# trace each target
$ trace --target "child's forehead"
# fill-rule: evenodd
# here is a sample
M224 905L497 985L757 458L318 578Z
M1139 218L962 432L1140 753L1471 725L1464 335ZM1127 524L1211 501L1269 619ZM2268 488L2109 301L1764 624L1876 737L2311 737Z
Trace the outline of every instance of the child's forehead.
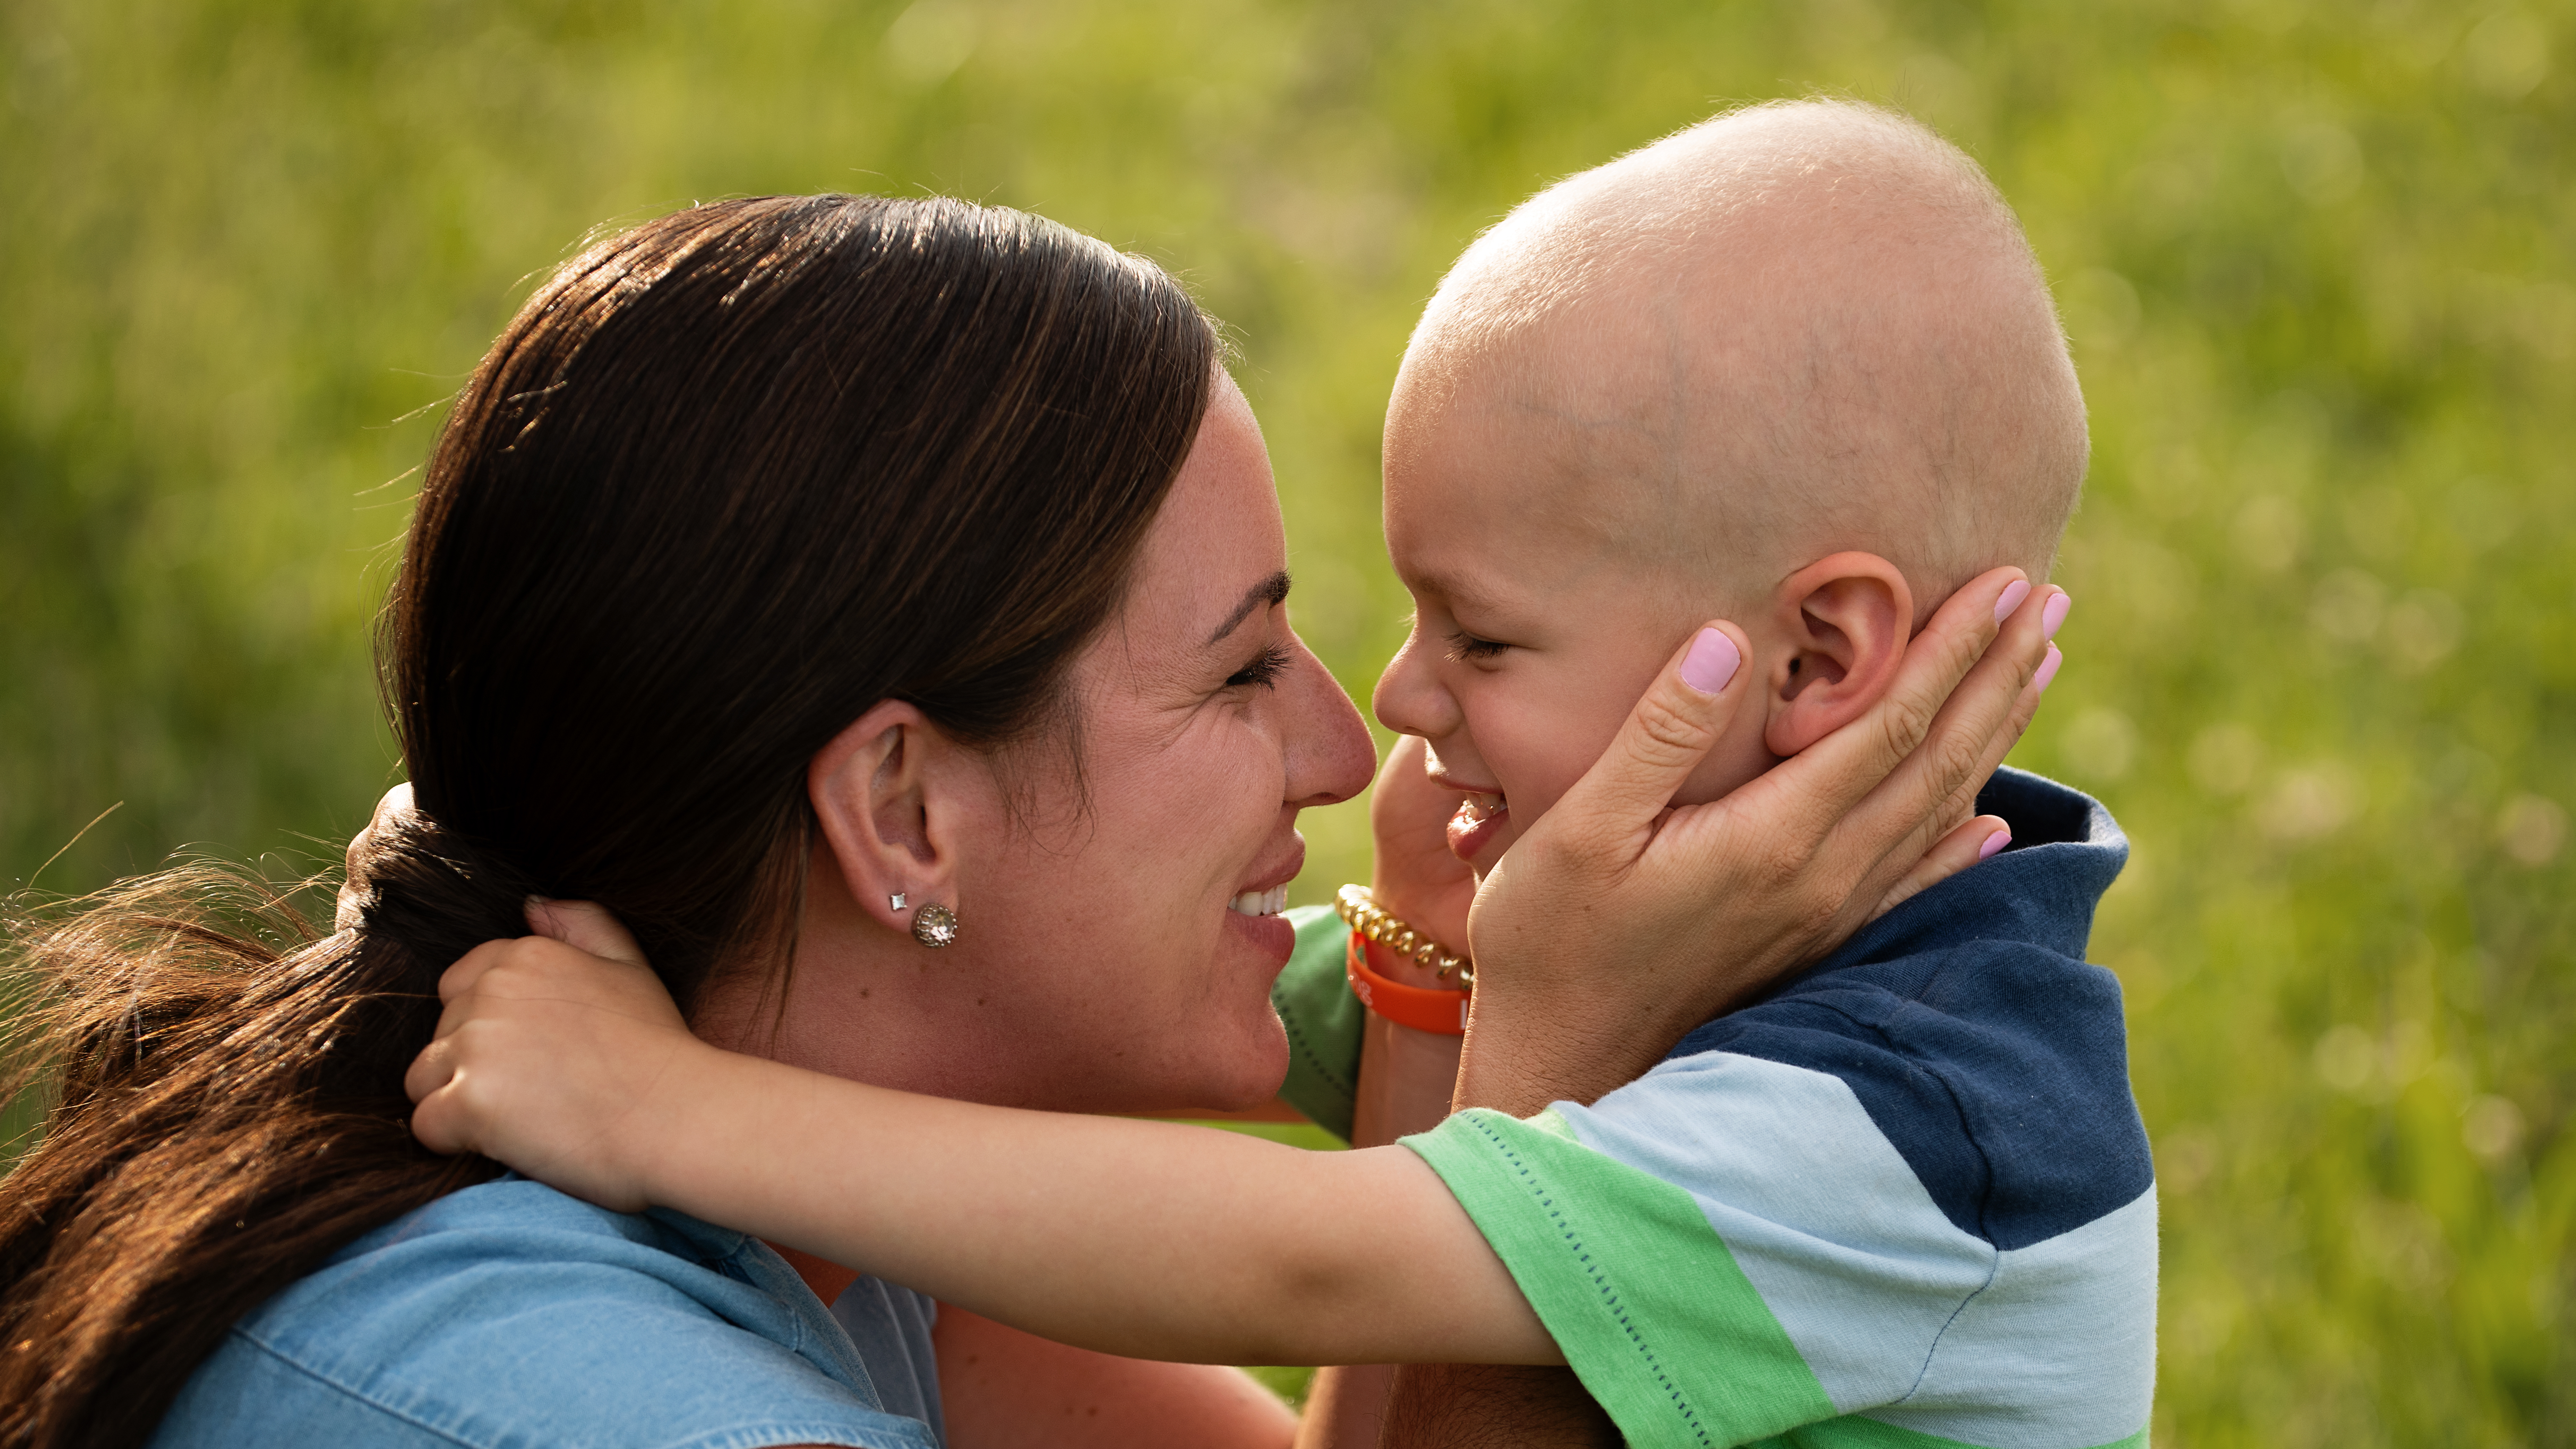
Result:
M1671 561L1676 540L1701 555L1731 532L1724 498L1752 474L1723 447L1711 447L1706 419L1716 406L1674 368L1670 352L1573 327L1529 331L1509 338L1463 339L1425 387L1399 387L1398 412L1389 429L1386 473L1389 543L1400 545L1409 527L1473 533L1487 549L1503 541L1533 543L1562 558L1606 559L1631 566Z
M1622 494L1658 484L1675 473L1675 451L1689 441L1691 400L1669 371L1669 358L1598 336L1592 328L1533 329L1507 337L1468 337L1447 345L1439 376L1424 387L1400 386L1396 404L1403 425L1390 431L1391 452L1420 454L1390 458L1399 469L1420 466L1432 482L1526 505L1599 508L1616 500L1600 496L1606 489ZM1463 459L1470 467L1439 467Z
M1650 544L1665 511L1636 476L1583 468L1599 451L1577 447L1541 456L1536 449L1462 447L1400 472L1391 469L1387 503L1387 541L1397 572L1418 601L1470 624L1530 643L1533 637L1571 632L1656 610L1676 589L1671 549ZM1702 584L1713 582L1707 571L1691 570Z

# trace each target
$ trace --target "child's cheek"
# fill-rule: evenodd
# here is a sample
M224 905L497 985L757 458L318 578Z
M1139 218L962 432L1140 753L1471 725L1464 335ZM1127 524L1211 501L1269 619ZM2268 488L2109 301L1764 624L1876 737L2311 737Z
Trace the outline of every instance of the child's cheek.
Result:
M1522 729L1515 729L1503 749L1489 756L1506 797L1512 819L1509 834L1515 837L1555 805L1597 759L1601 748L1564 729L1563 723L1525 718Z

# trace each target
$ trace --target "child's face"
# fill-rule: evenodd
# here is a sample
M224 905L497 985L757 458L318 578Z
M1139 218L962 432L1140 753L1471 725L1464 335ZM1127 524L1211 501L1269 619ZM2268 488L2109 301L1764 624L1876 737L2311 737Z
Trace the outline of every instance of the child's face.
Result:
M1619 540L1639 524L1637 480L1670 463L1658 456L1654 427L1567 421L1564 410L1536 411L1499 388L1469 381L1437 406L1421 401L1427 390L1400 379L1390 408L1385 459L1385 529L1393 563L1417 606L1412 633L1377 685L1373 706L1388 728L1427 739L1433 780L1469 797L1450 829L1451 848L1483 874L1511 842L1592 766L1652 680L1697 627L1712 617L1753 614L1768 585L1723 590L1676 579L1669 567L1645 568ZM1748 703L1676 803L1716 799L1776 762L1762 742L1762 711ZM1759 618L1738 616L1756 648L1746 667L1764 668L1765 631Z

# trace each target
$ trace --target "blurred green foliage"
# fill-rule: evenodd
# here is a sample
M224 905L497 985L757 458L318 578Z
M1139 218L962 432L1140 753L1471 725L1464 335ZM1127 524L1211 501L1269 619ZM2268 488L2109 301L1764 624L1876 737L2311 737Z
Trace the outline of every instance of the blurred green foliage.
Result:
M2094 411L2095 467L2058 576L2077 596L2065 678L2017 759L2106 796L2138 845L2096 938L2131 993L2135 1082L2158 1144L2167 1236L2158 1441L2167 1445L2576 1443L2568 1247L2576 1208L2576 854L2566 840L2576 781L2576 10L2566 2L1815 3L921 0L916 4L376 0L15 0L0 24L0 878L21 882L104 807L124 802L38 882L83 890L196 842L308 865L359 822L395 767L374 706L365 635L438 410L530 282L592 227L726 194L822 190L941 191L1033 209L1165 260L1234 328L1286 497L1302 629L1358 695L1397 641L1404 607L1375 534L1375 450L1382 403L1415 308L1459 247L1529 191L1739 100L1828 88L1911 107L1978 154L2020 209L2059 289ZM1318 814L1304 900L1364 870L1365 816L1357 804Z

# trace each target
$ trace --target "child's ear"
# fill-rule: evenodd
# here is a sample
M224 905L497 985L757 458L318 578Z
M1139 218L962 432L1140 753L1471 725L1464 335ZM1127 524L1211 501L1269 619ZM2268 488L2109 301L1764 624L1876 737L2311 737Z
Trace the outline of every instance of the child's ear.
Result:
M868 915L895 931L909 932L919 906L935 903L956 908L959 802L951 786L955 770L967 764L962 748L931 724L916 706L884 700L834 737L808 764L808 793L823 835L851 896ZM907 898L902 909L892 903L897 894Z
M1862 713L1882 695L1896 675L1913 623L1913 603L1903 572L1878 555L1846 551L1819 560L1785 579L1774 595L1774 627L1789 647L1772 665L1765 745L1778 757L1792 756Z

